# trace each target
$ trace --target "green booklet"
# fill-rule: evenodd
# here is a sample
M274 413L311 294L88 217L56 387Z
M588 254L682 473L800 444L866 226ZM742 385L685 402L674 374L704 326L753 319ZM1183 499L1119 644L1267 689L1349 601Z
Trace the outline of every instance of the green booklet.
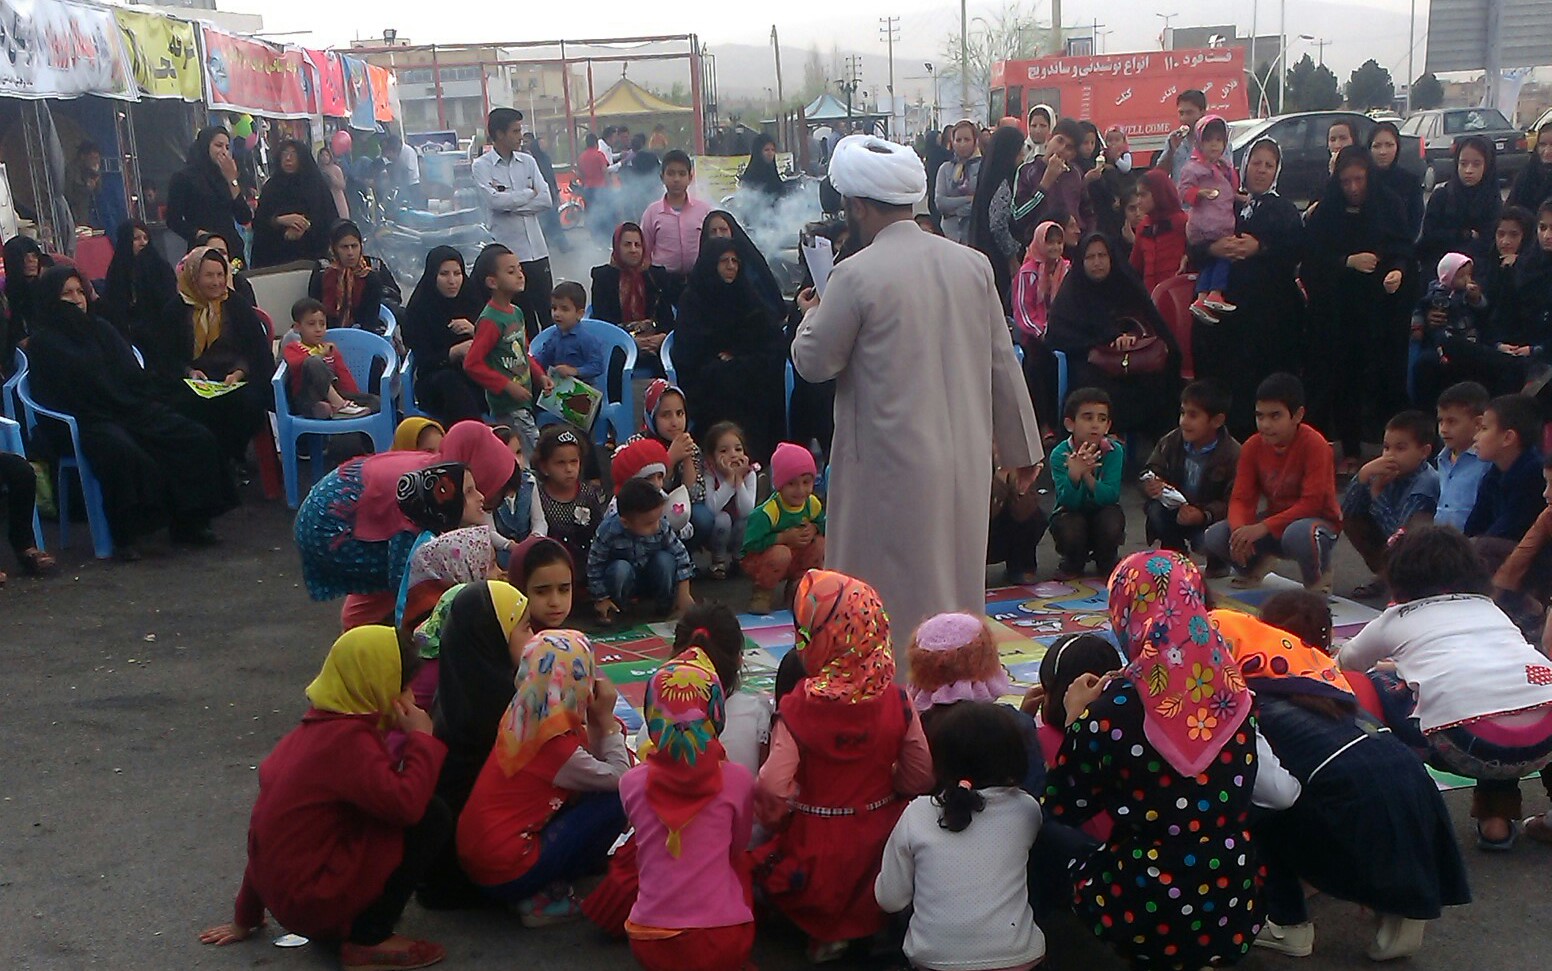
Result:
M552 390L541 394L537 400L538 407L586 431L590 431L600 409L603 397L602 392L570 376L556 379Z
M197 395L203 398L210 399L222 396L245 386L246 381L240 381L228 384L222 381L204 380L185 378L184 383Z

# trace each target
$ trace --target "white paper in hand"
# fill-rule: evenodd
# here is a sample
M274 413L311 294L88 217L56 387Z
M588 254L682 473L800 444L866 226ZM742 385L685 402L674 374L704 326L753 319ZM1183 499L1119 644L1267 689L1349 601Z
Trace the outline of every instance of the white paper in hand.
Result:
M815 236L811 241L801 243L803 255L813 279L816 293L823 297L834 261L834 255L831 240L821 236Z

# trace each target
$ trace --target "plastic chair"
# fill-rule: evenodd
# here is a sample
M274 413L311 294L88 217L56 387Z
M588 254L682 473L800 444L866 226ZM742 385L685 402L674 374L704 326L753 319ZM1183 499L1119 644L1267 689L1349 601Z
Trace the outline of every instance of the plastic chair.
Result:
M792 418L792 402L796 380L795 367L789 356L785 363L784 374L784 382L785 424L788 440L794 439L795 435Z
M70 522L69 491L65 486L65 473L74 469L80 482L95 556L101 560L113 557L114 547L100 484L82 449L78 423L73 416L39 406L31 397L28 373L22 372L15 389L22 405L29 433L35 433L39 418L57 421L65 425L69 433L72 454L58 458L56 490L59 519L60 547L68 547Z
M14 352L12 375L4 383L0 390L0 410L6 418L16 421L17 417L17 408L15 399L16 389L28 366L28 362L25 353L18 347Z
M1064 351L1052 349L1057 362L1057 388L1059 408L1065 409L1065 402L1069 383L1067 355Z
M1195 379L1192 334L1195 320L1189 309L1195 297L1196 274L1181 274L1167 279L1154 288L1151 298L1179 347L1182 379L1188 381Z
M659 358L666 376L671 385L679 386L676 369L672 359L672 351L676 336L675 332L670 332L660 347L659 352Z
M634 340L625 330L611 323L584 318L578 325L583 334L593 336L603 345L608 356L602 389L604 397L600 412L593 425L593 437L596 443L606 442L609 430L613 430L616 441L622 441L636 430L637 417L633 409L631 373L636 364L638 350ZM531 352L536 358L558 331L553 324L536 335L530 347ZM549 424L560 419L538 412L539 424Z
M426 416L427 413L420 409L415 397L414 384L414 360L413 351L407 351L399 367L399 398L398 407L400 412L404 417L419 416Z
M398 323L397 319L389 308L385 305L380 304L378 317L385 329L383 336L391 342L398 329Z
M0 418L0 452L8 452L25 456L25 448L20 425L10 418ZM38 550L45 550L44 536L39 515L35 503L33 516L34 544Z
M385 452L391 448L396 421L391 394L381 395L381 406L375 414L351 419L318 419L296 416L291 413L287 389L288 364L282 359L272 379L275 408L277 444L280 451L286 498L289 508L295 509L299 507L298 446L302 435L326 436L360 432L370 436L377 452ZM337 328L326 331L325 339L334 343L351 373L364 377L371 373L373 362L384 360L384 382L398 367L398 358L392 344L374 333L356 328ZM315 479L321 463L316 440L310 456Z

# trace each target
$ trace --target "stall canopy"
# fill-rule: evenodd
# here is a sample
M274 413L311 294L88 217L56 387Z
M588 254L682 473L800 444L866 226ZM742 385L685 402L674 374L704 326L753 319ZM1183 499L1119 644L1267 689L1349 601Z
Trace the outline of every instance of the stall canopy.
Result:
M589 113L600 118L623 118L653 116L672 116L693 114L693 107L677 105L655 95L626 78L622 78L590 106Z
M53 0L0 0L0 17L7 57L0 59L0 96L34 99L49 98L72 98L88 94L133 101L138 93L123 39L111 9Z

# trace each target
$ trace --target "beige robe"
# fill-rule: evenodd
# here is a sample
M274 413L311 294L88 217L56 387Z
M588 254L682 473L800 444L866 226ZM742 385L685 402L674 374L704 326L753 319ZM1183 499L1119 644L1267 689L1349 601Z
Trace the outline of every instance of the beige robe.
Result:
M801 323L791 349L796 370L809 382L837 379L829 486L826 567L870 582L882 596L900 658L917 624L939 611L983 611L993 442L1004 468L1030 467L1044 458L1036 419L986 257L973 249L921 231L912 221L886 227L868 247L836 266L821 303Z

